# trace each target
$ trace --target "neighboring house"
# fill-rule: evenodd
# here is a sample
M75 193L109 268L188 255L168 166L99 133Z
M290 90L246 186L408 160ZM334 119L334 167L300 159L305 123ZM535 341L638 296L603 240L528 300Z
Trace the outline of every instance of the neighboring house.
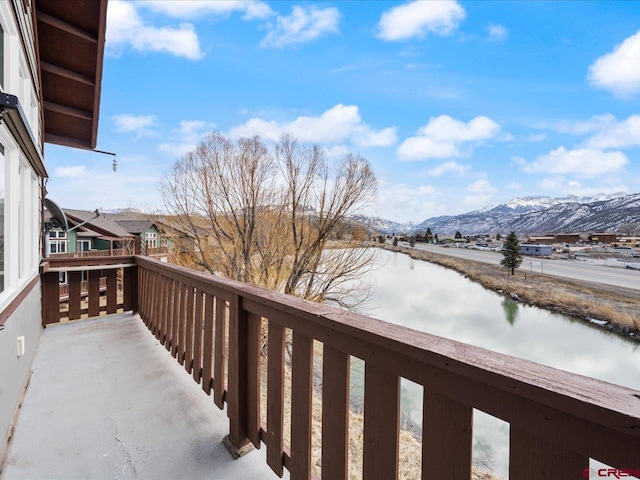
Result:
M127 231L131 235L140 237L142 244L144 254L158 257L166 261L168 252L165 241L163 246L161 231L153 220L132 220L128 219L124 220L116 219L116 223ZM120 215L113 215L117 218Z
M114 215L102 213L96 218L95 213L91 211L68 209L63 209L69 223L70 231L68 232L69 248L69 252L79 252L96 250L101 251L108 251L112 254L129 252L133 251L134 236L132 235L117 222ZM70 230L76 225L82 225L74 230Z
M97 142L98 122L106 21L106 0L63 1L59 0L2 0L0 4L0 368L0 452L3 448L21 395L28 381L33 357L42 329L42 301L39 268L44 244L42 236L43 202L48 174L44 160L44 142L93 150ZM56 237L57 246L65 239Z

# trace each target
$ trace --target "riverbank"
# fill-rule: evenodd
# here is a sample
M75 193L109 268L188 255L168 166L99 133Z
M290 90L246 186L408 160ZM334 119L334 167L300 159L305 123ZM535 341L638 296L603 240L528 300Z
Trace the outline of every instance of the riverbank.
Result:
M394 246L386 244L372 243L372 246L406 254L415 259L426 261L457 271L469 279L480 284L486 288L511 297L515 300L565 315L571 316L600 326L616 333L640 342L640 291L603 285L597 283L570 281L542 274L516 271L515 275L509 275L504 267L473 261L401 246Z

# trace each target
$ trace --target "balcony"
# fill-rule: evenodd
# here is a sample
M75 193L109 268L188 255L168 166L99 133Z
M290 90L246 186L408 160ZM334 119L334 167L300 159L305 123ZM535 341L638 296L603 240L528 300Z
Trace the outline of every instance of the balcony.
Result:
M419 332L366 317L138 256L49 259L43 267L43 322L46 326L90 316L91 320L53 326L45 331L4 473L6 479L54 475L55 453L64 454L69 476L129 475L126 470L143 477L167 477L184 463L187 478L211 477L226 467L231 474L218 478L267 478L267 465L276 476L290 473L291 478L346 478L349 473L349 376L351 356L364 360L364 422L361 465L364 479L398 479L401 377L424 386L421 467L422 478L469 479L472 474L472 411L477 408L510 424L509 471L512 479L580 478L591 457L618 469L618 476L640 466L640 392ZM222 439L235 456L265 446L265 457L253 452L233 463L220 453ZM320 444L313 444L314 408L319 401L322 407ZM61 301L58 271L68 271L69 299ZM89 272L85 297L81 288L81 271ZM314 383L322 383L321 393L314 392ZM92 470L94 463L102 465L103 470ZM225 420L216 408L227 412Z

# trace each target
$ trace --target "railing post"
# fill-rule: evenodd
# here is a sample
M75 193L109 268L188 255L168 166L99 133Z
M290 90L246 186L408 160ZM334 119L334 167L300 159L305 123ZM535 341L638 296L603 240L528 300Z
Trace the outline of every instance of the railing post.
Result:
M124 311L132 310L134 314L138 312L138 267L136 266L124 268L123 276L124 298Z
M227 412L230 420L230 432L223 441L235 459L254 449L248 437L247 418L247 402L248 368L253 367L248 364L247 352L248 315L242 308L240 295L234 294L229 303L229 339L228 380Z
M60 320L60 293L59 276L57 272L46 272L42 274L42 300L43 306L42 310L43 318L43 327L49 324L58 323Z

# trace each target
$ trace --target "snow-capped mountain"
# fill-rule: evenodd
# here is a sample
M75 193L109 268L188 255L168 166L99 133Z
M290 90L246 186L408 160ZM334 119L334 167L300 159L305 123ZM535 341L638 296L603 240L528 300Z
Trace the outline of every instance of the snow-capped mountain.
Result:
M512 230L524 234L537 234L569 232L595 232L616 231L622 225L630 223L640 223L640 194L602 194L589 197L568 196L563 198L533 197L515 198L503 204L490 206L460 215L433 217L417 224L402 224L388 220L367 218L360 220L372 229L385 234L402 232L407 234L424 233L428 227L433 232L442 235L450 235L458 231L464 234L495 233L505 233Z

